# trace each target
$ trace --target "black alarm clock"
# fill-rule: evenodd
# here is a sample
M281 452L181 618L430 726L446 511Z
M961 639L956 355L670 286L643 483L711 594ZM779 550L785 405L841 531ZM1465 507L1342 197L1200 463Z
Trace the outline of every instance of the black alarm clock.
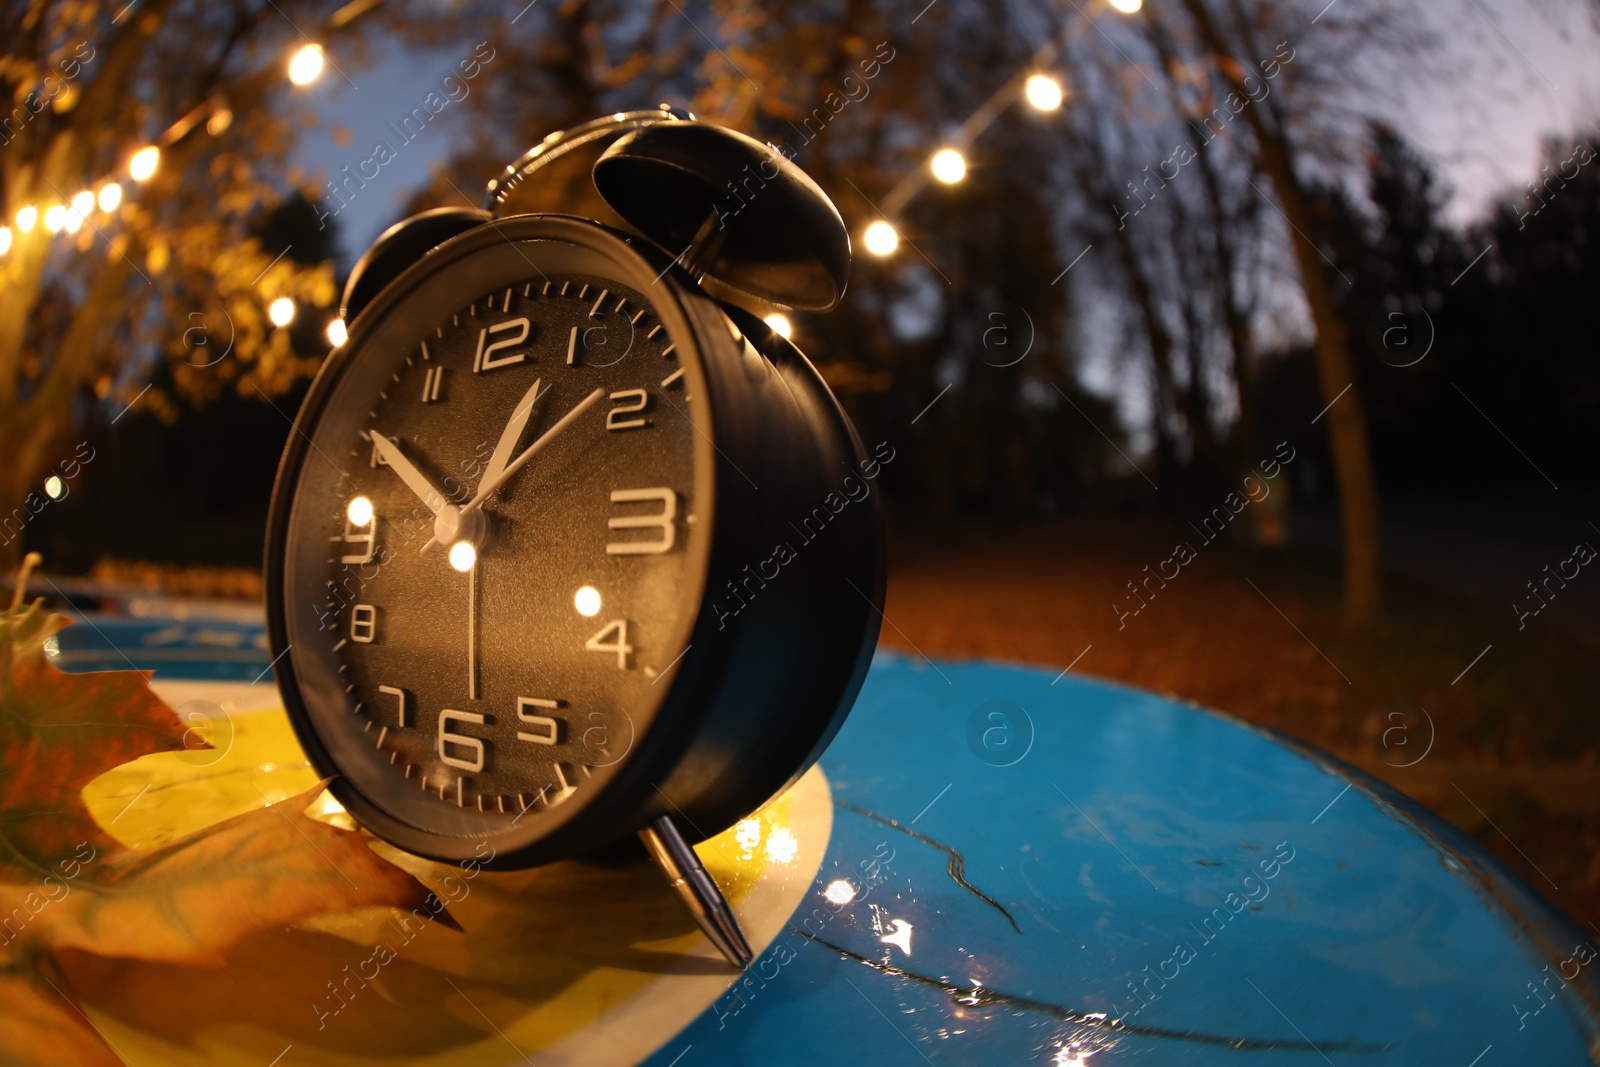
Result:
M776 148L667 108L613 115L549 137L490 184L483 210L443 208L407 219L383 234L352 271L341 310L349 334L324 362L297 417L275 483L266 548L267 621L278 683L299 742L344 809L377 836L416 855L453 862L493 853L492 867L521 868L576 856L638 833L727 959L742 967L751 953L725 901L689 846L739 821L800 778L838 730L860 687L879 631L885 572L879 495L851 492L878 470L824 381L803 355L760 318L701 287L803 309L831 309L845 288L851 243L837 210L822 190ZM557 214L498 214L508 194L558 155L610 136L591 173L598 192L634 232Z

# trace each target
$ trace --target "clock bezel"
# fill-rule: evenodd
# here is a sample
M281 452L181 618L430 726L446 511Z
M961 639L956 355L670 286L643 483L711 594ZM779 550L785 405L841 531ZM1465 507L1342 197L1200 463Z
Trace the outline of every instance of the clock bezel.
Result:
M511 823L501 814L468 812L482 820L484 833L452 834L400 818L364 792L332 755L305 700L289 636L288 543L301 473L314 447L311 442L342 380L396 314L432 325L460 305L514 281L503 273L484 284L477 276L506 270L492 259L498 246L522 251L527 269L513 279L519 284L542 270L601 274L644 293L675 346L690 395L701 402L688 405L694 433L694 495L690 513L697 516L699 552L691 564L692 583L679 596L693 597L682 613L673 645L687 644L704 608L707 575L714 547L717 506L714 414L709 403L704 361L709 348L733 346L730 336L713 330L681 305L685 282L673 276L675 268L654 250L589 220L557 215L528 215L499 220L447 240L399 275L351 322L346 342L331 353L316 377L297 416L280 467L268 521L266 563L268 633L281 691L296 735L318 773L331 779L329 790L356 820L386 841L416 854L449 862L482 857L481 842L490 843L498 866L528 866L603 843L635 829L637 803L627 803L611 788L620 777L639 779L638 762L668 770L694 738L691 730L676 737L654 728L673 716L678 679L692 663L678 666L642 724L632 708L627 709L634 728L629 752L614 763L598 768L570 800ZM551 260L563 258L563 245L606 260L601 271L592 263L566 269ZM445 275L476 263L481 269L464 280Z

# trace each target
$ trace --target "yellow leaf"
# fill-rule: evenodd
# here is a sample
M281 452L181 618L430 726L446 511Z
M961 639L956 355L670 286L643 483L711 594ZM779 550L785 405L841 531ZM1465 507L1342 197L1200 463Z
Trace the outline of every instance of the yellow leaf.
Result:
M30 554L15 585L18 595L0 618L0 1045L6 1065L115 1064L121 1061L108 1051L75 1003L55 953L69 949L107 957L193 965L221 965L230 949L252 934L319 916L374 906L406 907L453 927L455 922L421 883L371 850L368 837L311 819L304 810L324 785L282 803L251 810L154 849L125 849L95 822L83 798L83 787L104 773L145 755L184 749L184 725L149 689L146 671L63 674L46 661L45 644L69 622L34 603L23 608L20 591L39 557Z

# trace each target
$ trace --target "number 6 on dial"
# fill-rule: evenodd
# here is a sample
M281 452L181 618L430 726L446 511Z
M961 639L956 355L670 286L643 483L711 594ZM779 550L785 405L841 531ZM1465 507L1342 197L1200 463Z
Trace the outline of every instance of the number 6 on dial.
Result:
M454 721L481 724L486 720L482 714L451 709L443 709L439 714L437 752L442 762L457 769L475 772L482 771L485 764L485 754L484 743L481 739L462 734L450 732L450 723ZM471 760L451 755L447 750L447 745L453 745L469 750L472 754Z

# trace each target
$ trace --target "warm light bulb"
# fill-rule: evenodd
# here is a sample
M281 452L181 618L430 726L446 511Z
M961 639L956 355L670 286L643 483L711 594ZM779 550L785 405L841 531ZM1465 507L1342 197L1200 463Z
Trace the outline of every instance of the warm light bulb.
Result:
M118 182L110 182L101 188L98 195L98 204L103 212L112 212L119 206L122 196L122 188Z
M586 617L593 617L600 611L602 604L601 596L598 590L591 586L584 586L577 591L574 597L574 605L578 613Z
M1139 12L1142 7L1142 0L1109 0L1111 7L1117 11L1124 14L1133 14Z
M341 318L336 318L327 325L326 334L330 344L336 347L343 345L348 337L347 327Z
M30 231L36 223L38 215L37 208L30 205L22 208L17 212L16 221L19 232L25 233Z
M289 325L295 317L295 304L290 298L281 297L274 300L269 307L269 318L273 324L281 327Z
M149 146L138 151L131 157L129 165L129 173L134 180L142 182L150 178L155 172L159 163L160 155L159 149L154 146Z
M863 238L867 250L876 256L888 256L896 250L900 238L894 227L884 220L873 221L866 229Z
M45 493L53 500L60 500L65 494L65 488L62 480L59 476L53 475L45 480L44 487Z
M945 148L936 153L929 162L934 178L945 184L955 184L964 179L967 170L966 161L960 152L952 148Z
M350 501L347 510L347 516L351 524L356 527L364 527L372 521L374 512L371 500L364 496L357 496Z
M73 196L70 203L72 209L80 215L86 217L93 211L95 200L93 192L84 190Z
M12 244L12 234L9 227L0 226L0 256L8 252Z
M472 570L476 562L476 552L474 547L470 542L461 541L454 544L449 551L449 561L452 567L458 571L465 572Z
M1057 110L1062 104L1064 97L1064 91L1059 81L1049 75L1036 73L1027 78L1024 88L1024 95L1029 104L1037 110L1048 112Z
M324 65L324 54L322 48L315 44L308 44L296 52L290 62L288 71L291 82L298 86L304 86L313 82L321 75Z
M67 233L72 234L78 232L84 222L84 218L79 212L74 209L67 209L62 216L62 223L63 227Z
M792 325L788 317L780 313L774 313L765 317L764 321L777 333L787 339L792 337Z
M44 215L44 224L47 231L53 234L59 232L65 224L67 209L61 205L54 205L47 209Z

